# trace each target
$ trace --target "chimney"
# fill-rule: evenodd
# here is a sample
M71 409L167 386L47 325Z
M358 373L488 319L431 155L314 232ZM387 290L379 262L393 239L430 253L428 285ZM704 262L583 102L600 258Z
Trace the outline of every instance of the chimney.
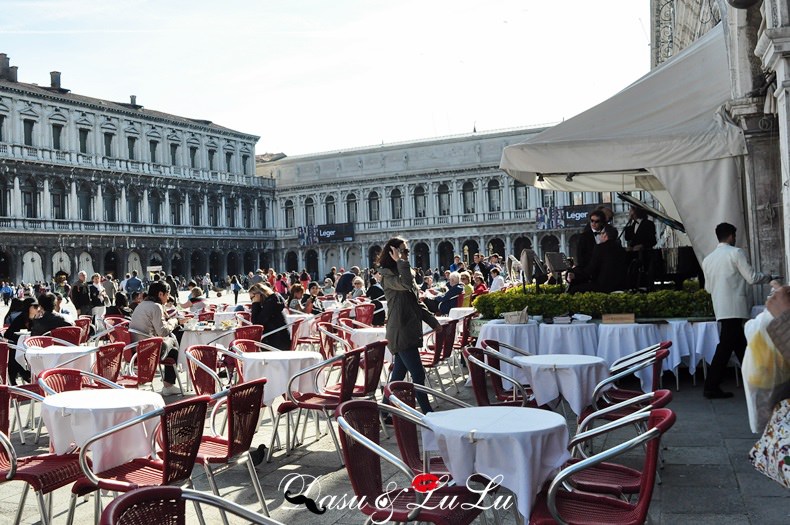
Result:
M130 95L130 103L132 106L136 106L137 105L136 100L136 95Z
M12 66L8 68L8 70L7 79L11 82L17 82L17 73L18 67L16 66Z
M4 53L0 53L0 79L5 79L7 76L10 62L8 56Z
M60 89L61 87L61 73L57 71L52 71L51 73L50 71L51 83L51 87L56 89Z

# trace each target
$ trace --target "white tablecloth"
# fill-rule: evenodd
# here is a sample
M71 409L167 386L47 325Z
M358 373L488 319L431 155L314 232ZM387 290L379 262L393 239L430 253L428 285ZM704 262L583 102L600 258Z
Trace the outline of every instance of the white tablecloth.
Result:
M694 351L691 360L694 366L698 365L703 358L706 363L710 364L715 354L716 348L719 342L719 325L715 320L710 322L702 322L692 323L692 327L694 339Z
M301 324L296 335L297 338L306 337L310 337L310 331L315 319L312 315L301 313L289 313L285 315L287 325L291 325L301 319L306 319ZM293 327L289 326L288 330L292 337L294 337L293 331Z
M534 354L538 353L539 345L539 325L534 321L524 324L507 324L504 320L498 319L490 321L481 327L478 339L479 343L487 339L491 339L517 347ZM518 372L513 366L504 362L500 362L500 368L503 373L512 377ZM509 357L513 357L517 354L504 347L499 350L505 355Z
M94 435L115 425L144 413L161 408L166 404L159 393L130 389L110 389L101 391L85 390L62 392L45 398L42 404L42 417L50 435L50 441L56 454L68 453L74 446L81 447ZM145 457L151 453L151 434L159 422L160 418L153 418L143 423L96 442L91 449L94 472L100 472L138 457Z
M662 341L662 337L656 325L648 324L626 323L628 324L603 324L599 325L598 356L603 358L610 365L618 359L634 352ZM640 378L642 391L648 392L652 390L652 365L640 371L636 375Z
M186 351L190 346L197 345L219 344L226 349L235 338L235 330L207 330L203 331L193 330L184 330L180 345L180 349L178 358L178 362L182 369L186 370L187 362L186 355Z
M278 352L273 351L269 352L256 352L242 353L240 359L243 364L243 373L245 380L268 378L264 390L264 403L269 405L279 396L286 392L289 379L298 372L321 361L322 357L320 353L311 351L284 351ZM313 374L307 374L293 385L293 389L302 392L314 392Z
M237 321L236 314L238 313L230 309L230 311L214 312L214 322L217 326L223 321Z
M539 354L570 354L595 356L598 348L598 329L596 324L577 323L565 324L544 324L540 324L539 335Z
M449 317L456 319L460 319L472 313L476 312L476 309L473 307L456 307L450 309L449 313Z
M667 340L671 341L672 345L669 349L669 356L664 362L663 368L665 371L670 370L677 374L677 368L685 357L687 358L689 371L693 376L696 363L691 362L691 357L694 353L694 338L692 326L687 320L668 320L667 324L659 324L658 327L662 341Z
M531 385L537 402L540 406L549 403L561 396L567 401L573 412L579 415L588 406L592 403L592 395L596 385L609 376L608 364L600 357L581 355L555 354L514 358L522 365L515 377L525 384Z
M92 363L95 355L96 346L54 346L42 348L34 347L27 348L24 355L30 367L31 374L34 376L40 375L43 371L60 367L77 369L90 372ZM83 356L65 365L64 362L81 355Z
M425 414L424 421L431 431L423 431L423 445L426 450L439 450L457 484L463 486L468 478L476 473L492 478L501 477L501 486L511 490L517 497L518 510L527 522L535 498L545 481L570 458L567 448L568 432L565 420L561 415L545 410L516 407L471 407ZM473 439L469 438L473 430Z

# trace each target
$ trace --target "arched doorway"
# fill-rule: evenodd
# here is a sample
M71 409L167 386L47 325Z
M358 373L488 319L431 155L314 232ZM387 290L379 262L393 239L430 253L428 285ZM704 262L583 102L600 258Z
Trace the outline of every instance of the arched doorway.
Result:
M305 253L305 267L312 280L318 280L318 254L315 250L311 249Z
M162 266L163 264L163 258L161 254L157 252L153 252L150 257L149 262L149 266Z
M72 273L71 268L71 260L68 254L62 250L55 253L52 258L52 270L54 275L60 273L64 274L68 277ZM4 276L6 275L0 272L0 276Z
M244 252L244 259L243 270L245 274L251 272L255 272L258 268L257 253L250 251Z
M85 251L79 255L78 264L78 270L86 272L89 280L95 271L94 272L93 258L91 254Z
M298 258L297 253L293 251L286 252L285 263L286 267L285 269L287 272L296 271L298 270Z
M171 260L171 274L174 276L184 276L184 259L180 253L174 253Z
M212 251L209 256L209 270L210 276L213 282L215 282L221 277L221 253L214 251Z
M513 254L518 260L523 249L532 249L532 242L530 238L524 237L518 237L515 241Z
M553 235L547 235L542 238L540 242L541 252L541 259L545 258L545 254L549 252L559 252L560 245L557 237Z
M200 276L205 273L204 258L202 252L198 251L193 251L191 255L190 260L189 276L192 278L196 278ZM199 279L197 282L199 283Z
M454 253L454 249L453 244L447 241L444 241L439 244L437 248L438 252L438 259L437 263L441 271L443 271L449 268L453 261Z
M104 259L104 273L112 275L114 277L118 277L118 259L117 255L114 251L110 251L105 254Z
M240 273L239 257L237 252L229 252L227 256L227 275L236 275Z
M479 244L474 240L470 239L463 243L462 250L462 259L464 262L466 267L471 267L473 261L473 257L475 253L479 253Z
M134 271L136 271L141 279L144 277L140 256L137 252L131 251L127 258L127 270L130 274Z
M507 255L505 252L505 246L503 241L499 238L495 238L490 240L487 247L488 251L487 255L491 255L495 253L500 256L500 260L504 260Z
M7 281L11 280L11 258L9 254L0 250L0 278Z
M44 280L42 264L40 254L34 251L28 251L23 255L22 262L22 282L28 284L33 284Z
M324 274L328 274L333 266L336 270L339 268L340 254L339 249L335 248L331 248L324 252L325 259L323 271Z
M382 249L379 245L374 245L369 248L368 253L368 267L373 268L377 261Z
M426 243L421 242L414 245L412 249L414 256L414 264L416 268L421 268L424 272L430 268L430 250Z
M353 247L348 249L347 258L346 257L347 262L346 271L352 266L362 266L362 262L361 255L357 247Z

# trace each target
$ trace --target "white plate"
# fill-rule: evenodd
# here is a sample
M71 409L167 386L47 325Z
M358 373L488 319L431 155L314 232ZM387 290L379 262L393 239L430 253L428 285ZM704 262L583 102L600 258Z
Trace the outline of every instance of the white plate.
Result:
M577 322L584 323L589 322L592 318L592 316L584 314L579 314L577 313L572 316L573 320Z

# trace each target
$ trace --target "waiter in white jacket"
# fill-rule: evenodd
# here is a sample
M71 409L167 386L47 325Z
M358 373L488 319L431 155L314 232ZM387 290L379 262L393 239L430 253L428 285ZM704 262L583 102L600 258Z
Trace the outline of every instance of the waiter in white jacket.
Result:
M720 384L728 363L733 352L742 362L747 344L743 328L745 322L749 317L749 285L770 282L771 276L755 271L749 263L745 253L742 249L735 247L736 237L736 227L728 223L721 223L716 227L715 232L719 243L715 250L703 260L702 267L705 277L705 288L711 295L716 320L720 323L720 340L708 371L704 386L704 396L709 399L732 398L732 393L721 390Z

